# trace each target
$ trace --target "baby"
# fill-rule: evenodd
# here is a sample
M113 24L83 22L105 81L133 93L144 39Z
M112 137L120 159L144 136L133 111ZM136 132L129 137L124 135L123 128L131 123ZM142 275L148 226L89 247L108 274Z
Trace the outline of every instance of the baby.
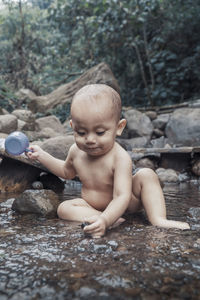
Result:
M126 125L126 119L120 119L121 111L121 100L119 95L115 90L108 86L103 84L92 84L83 87L76 93L72 101L71 108L71 117L70 124L74 132L75 144L72 145L65 161L60 160L55 158L43 150L38 146L34 145L30 147L33 151L26 154L29 158L36 159L57 176L67 179L72 179L77 175L82 183L81 198L65 201L60 204L57 212L59 217L66 220L83 222L84 221L89 223L84 229L85 233L90 234L93 238L98 238L104 235L107 227L117 225L125 220L120 217L126 212L133 213L144 208L148 218L152 225L169 228L190 229L187 223L176 221L166 219L166 210L164 196L157 176L153 170L146 168L140 170L132 177L132 161L128 154L115 140L116 137L121 135Z

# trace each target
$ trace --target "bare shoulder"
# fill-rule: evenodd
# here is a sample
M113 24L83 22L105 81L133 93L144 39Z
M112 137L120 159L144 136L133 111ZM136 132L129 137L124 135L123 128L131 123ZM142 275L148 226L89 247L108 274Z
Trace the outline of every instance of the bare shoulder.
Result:
M122 164L126 163L127 164L131 164L132 166L132 161L130 156L126 150L120 145L116 142L115 145L115 161L118 163Z
M74 145L73 143L69 150L68 155L69 156L73 157L76 156L79 151L78 147L77 146L75 142Z

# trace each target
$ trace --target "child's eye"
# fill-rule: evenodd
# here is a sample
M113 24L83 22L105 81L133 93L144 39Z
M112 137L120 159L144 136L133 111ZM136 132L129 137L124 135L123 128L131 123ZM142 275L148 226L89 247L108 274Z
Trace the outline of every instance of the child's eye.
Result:
M77 134L80 136L84 136L85 134L85 132L79 131L77 131Z
M105 134L105 131L99 131L95 133L99 136L101 136Z

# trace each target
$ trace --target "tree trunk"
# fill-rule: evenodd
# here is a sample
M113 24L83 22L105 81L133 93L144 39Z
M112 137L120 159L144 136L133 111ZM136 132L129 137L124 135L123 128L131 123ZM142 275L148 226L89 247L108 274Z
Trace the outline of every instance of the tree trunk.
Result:
M28 104L29 109L34 113L39 112L44 113L60 104L70 103L74 95L79 89L85 85L90 84L101 83L109 85L113 88L119 93L120 89L118 83L108 65L104 63L101 63L96 66L90 69L84 73L78 78L73 81L63 85L59 87L55 90L49 94L43 96L39 96L32 99L31 98Z

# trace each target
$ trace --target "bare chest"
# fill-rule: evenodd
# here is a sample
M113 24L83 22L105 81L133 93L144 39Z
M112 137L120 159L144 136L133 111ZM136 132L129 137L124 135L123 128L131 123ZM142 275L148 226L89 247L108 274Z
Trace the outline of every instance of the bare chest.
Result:
M108 188L113 186L113 178L114 170L112 160L110 160L108 156L108 158L88 159L89 158L82 156L84 157L77 158L74 162L74 166L76 170L78 176L83 185L84 186L88 188L94 189L98 187L102 187L100 189Z

